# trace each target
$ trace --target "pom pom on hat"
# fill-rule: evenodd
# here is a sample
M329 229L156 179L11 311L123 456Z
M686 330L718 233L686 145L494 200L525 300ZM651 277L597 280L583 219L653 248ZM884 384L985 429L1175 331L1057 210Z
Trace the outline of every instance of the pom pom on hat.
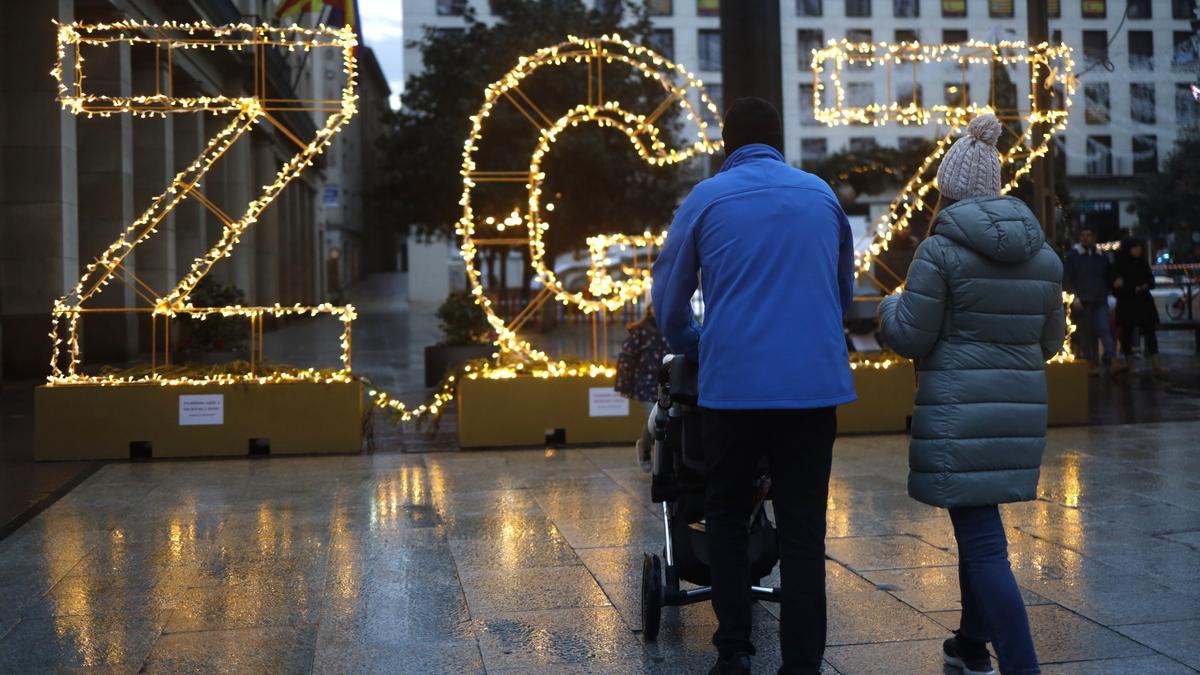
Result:
M943 196L950 199L959 200L977 197L992 197L999 196L1001 188L1000 159L996 145L1003 127L993 114L975 116L968 125L965 134L954 143L946 153L937 172L938 189Z
M994 146L999 139L1002 129L1001 124L993 114L985 114L974 117L968 125L966 130L966 134L975 140L981 142Z

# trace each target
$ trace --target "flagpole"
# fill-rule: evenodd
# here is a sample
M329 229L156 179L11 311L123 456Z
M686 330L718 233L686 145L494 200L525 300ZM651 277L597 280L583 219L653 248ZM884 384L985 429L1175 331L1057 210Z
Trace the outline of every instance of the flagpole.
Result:
M311 53L311 50L306 50L298 67L296 76L291 85L291 90L295 92L300 80L303 75L303 70ZM323 4L321 12L317 24L319 25L325 21L328 16L330 8L329 4Z

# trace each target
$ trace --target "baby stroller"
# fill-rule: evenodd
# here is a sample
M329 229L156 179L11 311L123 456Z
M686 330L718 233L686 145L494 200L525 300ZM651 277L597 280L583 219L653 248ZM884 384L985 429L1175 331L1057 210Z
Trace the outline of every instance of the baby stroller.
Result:
M659 374L659 400L649 423L653 425L654 451L652 459L651 499L655 503L661 503L665 540L662 557L655 553L644 553L641 588L641 609L644 639L655 640L660 628L661 611L664 606L680 606L709 600L712 594L706 537L703 523L705 487L699 425L697 365L682 356L668 356ZM778 560L776 531L766 512L765 504L769 496L769 480L764 469L747 489L759 495L750 520L749 556L752 580L769 575ZM764 587L757 581L751 588L752 597L779 602L781 589ZM681 580L700 587L681 589Z

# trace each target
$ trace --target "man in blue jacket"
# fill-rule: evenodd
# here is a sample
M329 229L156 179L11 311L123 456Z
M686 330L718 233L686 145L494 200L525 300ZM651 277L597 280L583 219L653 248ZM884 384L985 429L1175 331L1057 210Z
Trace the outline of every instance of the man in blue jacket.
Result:
M752 653L750 580L748 554L748 523L753 509L752 476L759 459L765 455L770 467L785 589L780 630L784 672L819 673L826 640L824 536L832 448L836 434L836 406L856 400L841 319L853 300L853 250L848 220L828 184L785 163L779 113L765 99L745 98L735 101L726 112L723 136L727 158L718 174L698 184L679 207L653 271L653 301L661 329L673 351L698 360L702 443L707 464L706 519L714 609L720 624L713 638L719 654L713 673L748 673ZM689 301L703 277L704 323L695 321Z

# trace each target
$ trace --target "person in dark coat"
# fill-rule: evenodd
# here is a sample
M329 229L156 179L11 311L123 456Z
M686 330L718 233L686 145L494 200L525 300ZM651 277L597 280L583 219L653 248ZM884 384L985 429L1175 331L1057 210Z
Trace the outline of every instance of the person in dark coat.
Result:
M1163 372L1159 359L1156 329L1159 318L1150 290L1155 288L1155 280L1145 253L1146 249L1143 241L1131 237L1122 242L1112 269L1113 294L1116 298L1116 318L1120 333L1120 344L1122 353L1127 362L1131 359L1135 338L1135 331L1141 335L1145 343L1145 354L1150 357L1154 373L1161 376Z
M1108 298L1112 283L1111 262L1107 254L1096 246L1096 231L1086 224L1079 232L1079 242L1066 255L1063 283L1064 290L1075 295L1071 318L1080 328L1081 355L1093 365L1092 374L1098 374L1101 365L1106 367L1111 364L1115 355L1114 342L1110 324ZM1098 340L1104 350L1098 356L1096 346Z
M919 501L948 509L958 546L962 615L959 631L943 645L943 661L969 675L993 673L985 642L992 641L1004 675L1040 673L1023 600L1007 557L1007 542L998 504L1035 499L1047 422L1047 387L1043 364L1061 349L1066 331L1061 260L1045 241L1040 224L1028 207L1017 198L1000 196L1001 182L997 141L1002 127L992 114L977 116L946 154L938 172L940 201L932 235L919 246L901 294L888 296L880 305L880 330L885 342L900 355L917 360L918 380L909 457L909 494Z

